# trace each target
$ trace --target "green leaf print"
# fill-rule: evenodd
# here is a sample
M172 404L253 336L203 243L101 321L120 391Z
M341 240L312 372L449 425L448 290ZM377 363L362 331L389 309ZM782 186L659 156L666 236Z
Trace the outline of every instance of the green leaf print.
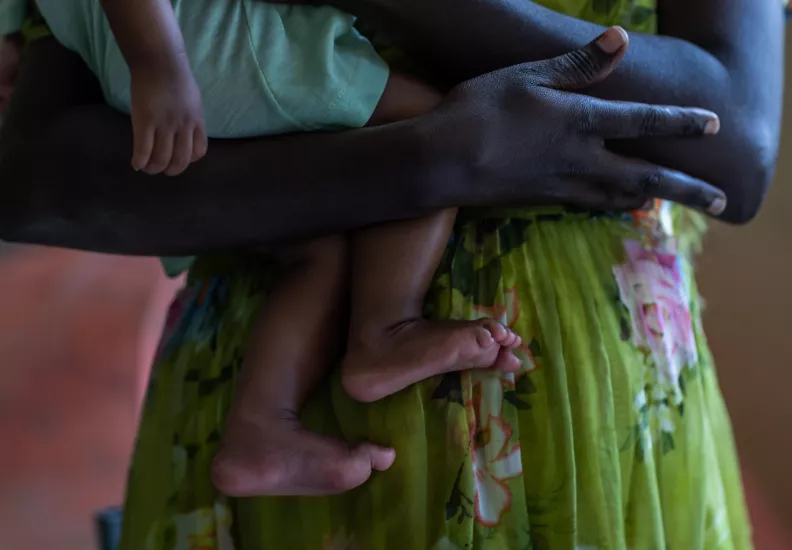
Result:
M475 301L477 306L486 307L493 307L497 299L502 280L502 273L501 262L498 260L493 260L482 267L474 277L478 282L478 292Z
M528 345L528 348L534 358L538 358L541 357L541 347L537 339L534 338Z
M532 533L530 537L529 543L527 547L530 550L549 550L550 546L549 542L546 537L540 534Z
M459 372L455 372L444 375L431 397L433 399L444 399L452 403L464 406L462 394L461 377Z
M524 241L523 236L519 234L518 229L513 224L507 223L497 229L499 254L503 255L507 254L512 250L522 245Z
M661 446L663 455L667 454L675 449L675 444L674 439L672 434L667 432L662 432L661 441L662 441Z
M638 463L643 463L645 459L645 449L644 434L645 428L638 424L633 427L629 432L625 440L620 447L620 452L624 452L630 450L634 453L635 459Z
M609 15L618 4L620 0L592 0L591 5L595 13L602 15Z
M631 12L629 18L629 22L630 26L634 27L638 27L643 25L647 23L656 13L654 9L644 6L636 6Z
M437 269L437 274L443 274L450 273L452 268L452 262L454 255L450 247L447 247L443 255L440 263Z
M519 410L529 410L532 408L530 404L524 401L520 400L515 390L511 390L504 393L504 399L509 403L516 407Z
M178 543L177 538L177 530L175 525L172 520L170 520L162 533L162 548L175 548Z
M466 503L468 507L473 507L473 500L465 495L460 488L461 477L464 470L465 464L463 463L460 467L449 499L446 504L446 521L456 518L459 524L462 524L466 518L472 519L473 515L465 506Z
M452 261L450 273L451 277L451 287L459 292L465 297L470 297L473 290L475 280L475 276L472 277L474 256L473 253L467 250L462 247L458 247L455 252Z
M527 400L527 397L536 393L537 389L535 385L531 380L529 374L524 374L516 381L514 389L505 391L504 396L505 401L516 407L519 410L529 410L533 408Z
M198 388L199 397L205 397L212 394L217 389L233 379L235 372L233 365L228 365L223 368L219 376L209 379L199 381L199 390Z
M193 460L197 455L200 450L200 446L196 444L188 444L184 446L184 447L188 460Z
M624 441L620 447L620 451L623 452L634 447L635 443L640 437L641 433L641 429L639 425L635 425L630 429L628 434Z
M498 238L498 250L500 257L505 256L514 250L524 245L527 239L526 234L529 227L533 224L533 220L515 219L510 219L498 228L497 232Z
M642 463L645 461L645 452L643 438L639 437L636 442L634 454L635 454L635 458L637 462Z
M530 395L536 393L537 389L533 382L531 381L530 376L526 374L520 378L517 382L515 386L515 390L517 394L523 394Z
M625 342L629 341L631 337L631 328L629 320L622 314L620 321L620 336L622 341Z
M200 371L195 368L191 368L186 374L184 378L185 382L196 382L200 381L201 377Z
M618 311L620 326L620 337L623 342L628 342L632 336L632 328L629 311L625 306L621 296L621 294L617 286L614 293L615 297L615 303Z

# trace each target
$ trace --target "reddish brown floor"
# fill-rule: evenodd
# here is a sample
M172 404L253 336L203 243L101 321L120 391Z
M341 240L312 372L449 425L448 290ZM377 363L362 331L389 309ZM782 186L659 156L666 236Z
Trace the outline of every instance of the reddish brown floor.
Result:
M98 256L61 251L37 249L0 256L0 466L0 550L91 550L95 548L92 515L99 508L120 504L144 376L173 284L165 282L155 261ZM756 532L757 550L786 550L792 548L762 498L759 488L748 480L747 486Z

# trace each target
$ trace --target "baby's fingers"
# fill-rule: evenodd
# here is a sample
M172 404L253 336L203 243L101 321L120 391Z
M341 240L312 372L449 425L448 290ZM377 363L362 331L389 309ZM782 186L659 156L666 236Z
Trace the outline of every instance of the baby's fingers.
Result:
M148 163L144 170L147 174L154 175L159 174L166 170L170 164L173 155L174 145L174 135L172 131L167 130L157 129L154 134L154 144L150 158Z
M131 163L133 169L136 171L144 170L148 165L151 157L155 138L155 128L147 124L141 128L133 124L133 135L134 139L133 155Z
M188 167L192 160L193 150L193 134L192 130L182 130L175 136L172 157L169 165L165 171L165 176L175 176L181 174Z
M194 131L193 136L193 141L192 162L196 162L205 156L208 148L208 141L203 124L199 124Z

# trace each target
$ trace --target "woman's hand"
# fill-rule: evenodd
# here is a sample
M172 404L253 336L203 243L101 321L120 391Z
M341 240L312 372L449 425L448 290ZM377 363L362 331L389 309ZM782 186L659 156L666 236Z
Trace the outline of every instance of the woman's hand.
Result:
M784 25L779 0L659 0L657 19L658 35L632 33L631 52L616 74L584 93L604 99L703 107L719 114L723 129L715 139L697 140L667 139L629 140L608 145L614 150L696 176L723 190L729 197L729 208L718 217L727 222L746 223L758 213L772 179L778 150L783 94ZM324 0L332 6L348 11L420 62L427 73L455 84L515 64L552 58L575 49L605 29L599 25L541 6L559 3L520 0Z
M481 76L457 87L433 116L436 121L435 139L443 144L440 149L452 155L464 155L469 161L464 165L474 173L448 181L450 186L463 181L472 187L462 191L468 203L503 205L565 204L606 209L639 207L649 198L667 199L716 215L725 210L726 198L718 188L679 172L636 159L622 157L608 151L604 145L606 140L627 140L651 136L699 136L717 133L719 126L717 115L706 110L601 100L567 91L589 86L607 77L624 55L627 47L627 34L619 28L611 28L589 45L557 58L510 67ZM440 189L442 200L454 194L451 189Z

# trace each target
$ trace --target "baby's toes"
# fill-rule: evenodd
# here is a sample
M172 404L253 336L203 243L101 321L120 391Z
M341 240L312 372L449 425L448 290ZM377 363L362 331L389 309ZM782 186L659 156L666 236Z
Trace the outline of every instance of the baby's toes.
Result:
M507 338L509 331L500 323L492 319L486 319L481 321L481 326L490 332L495 342L501 345L505 338Z
M509 349L502 347L493 366L494 369L503 371L504 372L515 372L521 369L522 364L519 358L516 357Z

